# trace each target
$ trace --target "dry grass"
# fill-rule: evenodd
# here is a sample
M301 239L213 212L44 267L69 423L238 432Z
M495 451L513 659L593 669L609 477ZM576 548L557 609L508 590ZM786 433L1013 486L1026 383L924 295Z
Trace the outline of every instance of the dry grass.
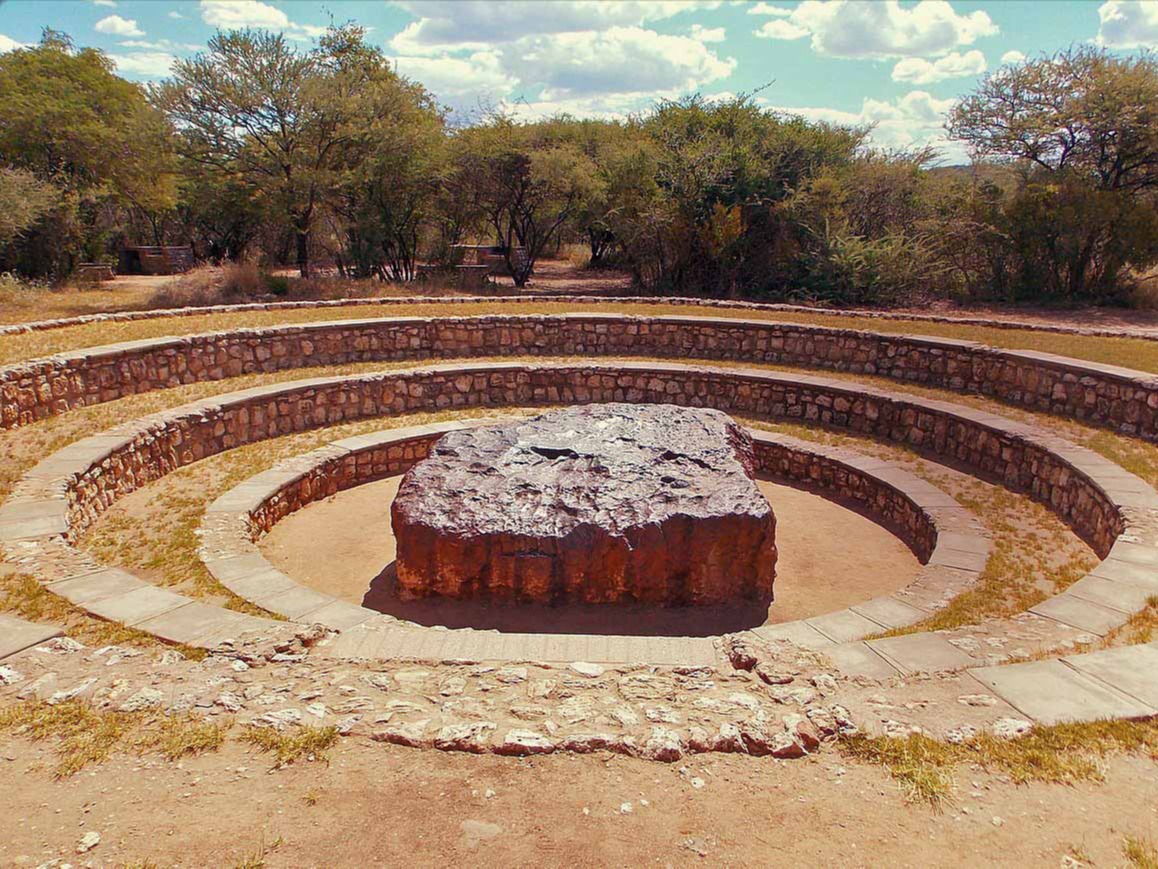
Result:
M241 736L241 741L254 746L262 752L274 754L276 768L284 767L302 759L313 761L328 762L330 749L339 739L337 728L333 726L322 727L306 726L295 727L285 730L278 730L268 727L251 727L245 729Z
M1154 638L1155 632L1158 628L1158 596L1152 596L1147 599L1145 608L1130 616L1126 623L1112 630L1102 638L1102 647L1150 643Z
M168 715L158 712L123 712L99 710L81 700L71 700L55 705L38 701L17 704L0 710L0 731L40 741L50 739L55 740L57 761L54 772L57 778L68 778L91 764L105 762L114 752L131 751L139 754L156 753L170 760L217 750L225 741L230 725L204 721L191 715Z
M1128 865L1137 869L1158 869L1158 849L1147 839L1130 836L1126 836L1122 848Z
M1103 780L1103 758L1117 752L1145 752L1153 759L1158 751L1158 722L1099 721L1087 723L1038 726L1021 738L1006 740L985 733L960 745L949 744L917 733L904 738L856 736L843 739L839 748L846 756L885 767L903 789L908 799L938 808L953 799L954 774L958 766L969 764L1008 775L1015 784L1042 782L1062 784Z
M228 263L220 267L203 266L165 281L147 300L145 307L151 309L165 309L242 303L269 296L268 282L254 262L237 263Z

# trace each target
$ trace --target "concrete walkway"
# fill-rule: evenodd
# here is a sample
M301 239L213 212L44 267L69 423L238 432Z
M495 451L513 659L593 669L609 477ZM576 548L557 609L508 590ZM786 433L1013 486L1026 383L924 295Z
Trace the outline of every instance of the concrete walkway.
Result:
M30 648L49 639L63 635L63 630L58 626L54 625L29 622L12 616L0 613L0 660Z
M1133 719L1158 715L1158 642L1140 645L1120 647L1062 658L970 670L970 674L1001 698L1033 721L1044 725L1120 718Z

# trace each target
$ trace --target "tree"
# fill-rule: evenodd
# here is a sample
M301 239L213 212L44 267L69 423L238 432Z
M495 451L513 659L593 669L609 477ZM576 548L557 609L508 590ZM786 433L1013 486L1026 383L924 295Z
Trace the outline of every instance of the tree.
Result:
M1021 179L1010 206L1011 234L1023 263L1023 282L1031 286L1039 282L1053 293L1071 298L1112 293L1118 288L1120 275L1128 266L1143 267L1154 262L1154 244L1148 240L1147 227L1155 224L1155 193L1158 189L1158 60L1149 54L1124 59L1097 48L1079 47L992 74L953 109L948 126L950 135L966 143L977 160L993 159L1015 163L1021 170Z
M303 277L311 276L310 241L315 218L323 196L334 182L342 148L351 135L350 119L344 112L355 80L333 76L332 69L347 36L360 39L360 30L333 30L319 48L301 52L290 46L283 35L251 30L220 32L210 39L207 51L175 64L173 78L156 89L154 98L180 131L183 156L220 172L247 180L287 219L295 234L298 266Z
M342 151L337 181L329 203L338 219L344 270L358 277L376 276L385 280L407 281L414 277L421 234L433 221L445 143L442 113L424 87L397 75L381 51L365 45L360 39L347 39L340 50L333 50L332 76L328 86L339 94L349 92L346 109L350 131ZM353 81L350 87L341 80Z
M30 229L59 202L59 191L50 184L40 180L31 172L21 169L0 168L0 248Z
M525 287L537 261L549 244L602 186L595 164L569 136L570 118L558 118L536 123L519 123L505 116L495 116L486 124L461 131L454 137L456 171L472 185L475 204L505 251L506 263L517 287Z
M52 218L28 227L16 259L27 274L67 273L77 255L92 254L109 228L104 222L110 209L136 208L156 221L175 204L176 185L170 129L163 116L151 107L141 87L115 76L112 61L95 49L76 50L66 35L47 29L38 46L8 52L0 57L0 162L35 178L41 190L55 190ZM12 175L7 180L8 186L17 183Z

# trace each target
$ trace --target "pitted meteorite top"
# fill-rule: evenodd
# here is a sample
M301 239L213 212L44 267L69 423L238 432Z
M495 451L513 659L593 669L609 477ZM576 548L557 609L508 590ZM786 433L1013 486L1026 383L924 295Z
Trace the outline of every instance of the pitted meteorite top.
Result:
M403 478L392 512L398 547L398 579L403 594L547 601L580 600L591 602L634 600L699 603L770 594L775 561L774 514L751 478L755 464L751 440L742 428L721 412L664 405L609 404L562 409L519 421L447 433Z

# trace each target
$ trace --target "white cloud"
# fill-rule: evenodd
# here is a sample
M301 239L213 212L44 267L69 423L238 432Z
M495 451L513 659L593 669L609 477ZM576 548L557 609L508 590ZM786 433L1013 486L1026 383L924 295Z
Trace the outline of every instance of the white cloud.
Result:
M101 33L125 37L135 37L145 35L134 19L127 19L115 14L105 17L96 23L95 30Z
M706 28L699 24L693 24L690 29L690 37L700 42L709 43L723 42L726 38L726 30L724 27L712 28Z
M198 51L204 48L201 44L181 43L166 39L161 39L156 41L140 40L123 40L119 43L122 47L146 49L157 51L172 51L177 50Z
M93 4L97 6L107 7L111 8L115 8L117 4L116 0L92 0Z
M1022 52L1017 50L1011 50L1004 53L1001 58L1001 64L1018 64L1022 62L1026 59L1026 55Z
M222 29L259 28L277 30L288 28L290 24L289 18L282 10L258 0L200 0L200 12L203 23Z
M391 45L399 53L416 54L432 50L474 49L489 44L505 43L536 35L576 32L635 26L692 11L719 8L722 0L555 0L551 2L520 2L516 0L398 0L397 4L417 17L403 32L403 43Z
M502 69L500 56L494 52L480 51L466 57L435 57L415 56L395 58L395 63L399 73L420 82L441 99L471 96L488 97L492 95L505 96L517 84L517 80Z
M318 37L326 32L327 27L292 22L284 11L259 0L200 0L199 7L202 21L210 26L225 30L250 28L280 31L293 39L301 40Z
M762 38L785 40L794 40L810 34L810 30L785 19L778 19L765 22L760 28L753 31L754 36Z
M172 19L181 20L185 20L186 16L184 16L181 12L174 10L168 11L168 17Z
M947 0L920 0L914 5L901 6L898 0L804 0L786 16L765 4L765 13L780 16L778 21L768 23L756 33L769 38L792 39L811 33L811 47L818 53L836 57L881 59L943 55L960 46L972 44L977 38L998 33L998 28L983 10L959 15Z
M904 58L895 65L891 76L894 81L916 84L929 84L953 78L957 78L980 74L986 70L987 64L982 52L975 49L962 54L953 52L932 62L921 58Z
M1108 0L1098 8L1100 24L1096 42L1101 45L1112 48L1127 49L1145 48L1158 46L1158 3L1153 0Z
M21 48L27 47L27 44L21 43L3 34L0 34L0 53L4 53Z
M176 61L176 57L170 53L158 51L146 51L127 54L108 54L114 62L118 71L136 74L149 78L159 79L168 76L172 65Z
M542 99L553 99L563 96L589 96L597 94L652 91L657 92L697 90L701 85L726 77L734 71L737 62L731 59L721 59L699 41L686 36L664 35L638 27L615 27L602 32L560 33L526 38L516 43L504 55L505 66L527 85L543 85Z
M539 4L538 8L528 3L410 2L402 5L423 18L408 25L387 42L400 72L420 81L453 106L469 104L469 97L479 95L511 105L519 116L566 111L587 116L620 116L654 99L679 95L730 75L736 67L735 59L720 57L710 44L725 39L725 29L689 24L684 35L658 33L636 22L667 17L695 8L719 5L718 0L699 3L581 0Z
M875 125L870 137L871 143L878 147L893 149L913 149L931 145L940 151L944 160L951 162L963 162L967 159L964 149L957 143L949 141L945 135L944 124L946 116L955 103L954 99L938 100L925 91L915 90L893 101L883 101L865 97L859 112L819 107L793 107L771 106L766 99L758 98L758 102L785 114L799 115L811 121L849 125L870 124Z
M793 10L789 8L778 6L764 2L759 2L747 9L747 14L752 15L766 15L782 17L792 16Z

